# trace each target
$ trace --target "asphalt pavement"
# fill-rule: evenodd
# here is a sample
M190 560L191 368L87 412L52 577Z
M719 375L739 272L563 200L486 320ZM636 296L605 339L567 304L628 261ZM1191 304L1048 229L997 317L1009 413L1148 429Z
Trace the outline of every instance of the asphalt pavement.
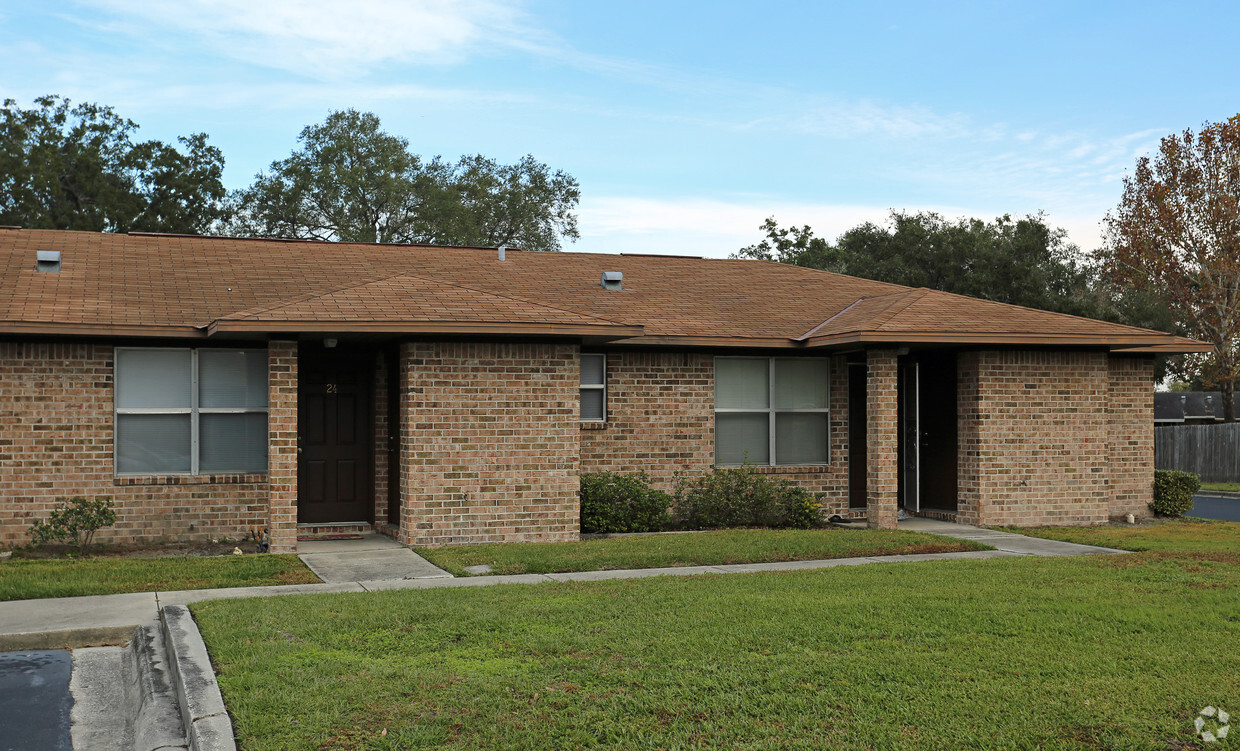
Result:
M72 751L70 728L72 700L69 689L71 674L71 656L69 650L37 650L0 653L0 748L4 751L27 751L33 749L44 751Z
M1186 516L1216 520L1240 522L1240 499L1233 496L1226 497L1211 494L1207 492L1202 492L1194 496L1194 506L1187 512Z

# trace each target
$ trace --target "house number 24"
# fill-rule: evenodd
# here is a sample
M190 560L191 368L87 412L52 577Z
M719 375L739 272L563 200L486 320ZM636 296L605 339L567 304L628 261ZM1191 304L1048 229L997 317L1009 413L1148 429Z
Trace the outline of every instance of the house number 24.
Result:
M332 383L328 383L326 386L326 394L334 394L338 393L338 384Z

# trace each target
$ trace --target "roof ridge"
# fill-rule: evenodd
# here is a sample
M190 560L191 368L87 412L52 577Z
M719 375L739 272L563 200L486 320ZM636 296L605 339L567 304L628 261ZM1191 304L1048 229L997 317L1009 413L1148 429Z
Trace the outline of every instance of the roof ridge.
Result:
M894 304L875 317L871 323L870 330L877 331L917 301L924 298L930 291L928 288L921 287L911 289L903 295L908 298L903 301L902 305L898 303Z
M314 292L308 293L270 305L257 306L240 311L235 311L225 316L221 316L214 320L232 319L233 317L246 318L283 307L310 301L317 298L339 293L347 290L365 286L387 280L404 274L402 271L369 280L345 285L322 292Z
M878 295L861 296L844 308L840 310L804 334L803 334L792 341L804 341L810 338L819 331L828 325L830 322L843 315L858 305L867 300L877 300L881 298L896 296L907 295L911 292L916 292L916 289L906 289L904 290Z

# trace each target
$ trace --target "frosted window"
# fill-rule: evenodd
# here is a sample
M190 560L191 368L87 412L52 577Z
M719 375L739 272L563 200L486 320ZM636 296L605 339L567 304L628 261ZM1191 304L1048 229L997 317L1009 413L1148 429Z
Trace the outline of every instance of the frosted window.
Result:
M716 418L716 463L726 465L738 465L747 463L760 464L769 464L768 413L717 413Z
M265 471L267 466L267 413L257 413L219 414L203 413L199 419L199 472L256 472Z
M117 471L123 473L189 472L191 468L191 414L130 414L118 415L117 424L116 457Z
M820 464L827 462L827 438L828 422L826 413L785 412L775 414L776 465Z
M258 350L240 351L222 351L200 350L198 355L199 365L199 406L203 408L265 408L267 404L267 352Z
M716 363L716 409L767 409L769 405L769 360L763 359L717 358Z
M192 405L192 369L191 352L187 350L118 350L116 364L116 408L177 409L189 409Z
M803 359L797 360L775 359L774 364L775 381L774 388L775 409L825 409L827 405L827 362L822 359Z

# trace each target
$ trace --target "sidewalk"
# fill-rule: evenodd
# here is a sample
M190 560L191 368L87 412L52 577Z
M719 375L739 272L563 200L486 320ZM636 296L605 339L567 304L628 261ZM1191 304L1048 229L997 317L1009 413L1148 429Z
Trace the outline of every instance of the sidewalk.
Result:
M638 578L666 575L678 576L804 570L883 563L936 560L1000 558L1022 556L1064 556L1124 553L1113 549L1048 540L947 522L918 518L900 522L900 529L975 541L996 548L990 551L882 556L786 562L497 576L451 577L406 549L398 555L390 544L369 545L354 541L355 553L333 552L322 542L305 556L315 560L311 567L338 578L345 570L385 574L378 578L314 584L210 589L0 602L0 650L41 649L125 643L138 625L157 625L159 607L216 599L277 596L296 594L360 592L403 589L422 589ZM336 557L355 554L368 559L369 563L355 565ZM416 570L432 578L404 578ZM385 571L378 565L386 557L392 565ZM409 555L426 565L410 564Z

